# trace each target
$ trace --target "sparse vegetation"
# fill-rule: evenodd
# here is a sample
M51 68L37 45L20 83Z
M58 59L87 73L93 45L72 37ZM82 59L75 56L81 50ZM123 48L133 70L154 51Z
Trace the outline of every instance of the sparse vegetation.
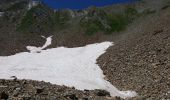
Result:
M94 14L90 13L90 15L85 17L87 18L85 19L82 21L81 20L81 25L84 29L86 34L91 35L99 31L101 31L107 34L109 34L113 32L118 32L123 30L127 28L125 27L134 20L138 15L138 13L136 9L132 8L127 8L124 13L116 14L108 14L101 10L93 11L96 13Z
M102 26L100 22L96 21L90 21L92 22L88 21L84 27L86 27L85 33L89 35L92 35L97 32L101 30L102 30Z
M51 17L49 12L44 8L40 5L36 7L34 7L28 11L27 12L21 21L21 22L18 28L16 29L19 31L25 33L39 33L43 31L43 32L47 32L53 30L54 26L53 18Z
M109 33L112 32L118 32L124 30L126 27L130 22L130 21L126 15L122 14L118 15L110 15L109 18L109 23L110 21L109 25L112 27L108 30L106 31L109 32Z
M17 2L13 4L8 8L5 10L10 11L16 11L20 9L24 9L27 4L27 2L25 1L21 1L23 2Z
M68 24L67 21L69 21L70 15L69 16L68 12L60 11L58 11L54 13L51 9L51 12L50 9L47 9L40 5L39 5L35 7L34 7L28 11L27 12L21 21L20 25L18 26L17 30L23 33L35 33L50 32L54 30L55 29L65 29Z
M147 9L143 11L144 16L145 15L152 14L156 12L155 10Z
M91 35L92 35L98 32L102 32L108 34L112 33L113 32L118 32L123 30L127 28L125 27L130 23L137 17L138 13L136 9L134 8L127 8L124 12L124 13L117 14L107 13L103 10L99 8L93 8L88 11L87 15L84 16L74 27L76 27L80 28L79 26L79 24L86 34ZM37 33L48 32L54 30L62 30L71 28L73 23L69 23L70 20L72 20L72 18L69 11L65 10L66 11L61 11L51 12L46 9L40 5L38 6L33 8L27 12L21 21L21 22L17 30L24 33Z
M55 12L55 14L53 16L54 23L56 28L58 29L62 29L67 27L68 25L68 23L67 23L70 19L70 14L66 11L59 11Z
M165 5L165 6L161 8L162 10L166 9L170 7L170 3L169 5Z

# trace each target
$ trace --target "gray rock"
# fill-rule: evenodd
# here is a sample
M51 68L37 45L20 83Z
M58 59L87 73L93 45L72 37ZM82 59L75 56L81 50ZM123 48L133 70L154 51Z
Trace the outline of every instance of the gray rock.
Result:
M1 93L0 94L0 99L2 99L6 100L10 97L9 96L7 93L3 92Z

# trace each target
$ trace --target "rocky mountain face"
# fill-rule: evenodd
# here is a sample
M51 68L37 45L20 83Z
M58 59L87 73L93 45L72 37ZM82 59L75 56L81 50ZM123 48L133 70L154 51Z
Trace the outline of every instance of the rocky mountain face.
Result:
M125 12L127 10L132 11L128 13L138 12L136 10L133 6L133 4L118 5L116 7L109 10L108 10L107 6L106 8L99 8L91 7L87 9L83 10L71 10L67 9L58 11L59 10L54 10L47 7L43 4L41 4L28 10L29 1L21 0L12 1L10 0L6 1L2 0L0 6L1 4L0 8L1 12L4 12L4 19L8 19L5 21L11 21L10 24L14 24L16 29L14 30L24 33L35 33L44 34L50 32L56 31L55 28L58 31L65 30L69 30L69 28L73 28L72 26L79 29L83 29L82 33L83 32L88 34L92 32L92 34L99 31L106 32L106 33L110 32L123 30L129 20L126 15ZM111 29L115 26L111 26L114 24L122 24L122 26L118 29ZM118 22L112 23L108 23L112 20L116 21ZM127 22L122 22L119 20L124 20ZM122 19L118 19L121 15ZM119 17L116 16L120 15L119 16ZM112 18L115 17L114 19ZM3 25L2 23L1 26Z
M7 19L5 20L11 23L8 24L13 24L15 27L15 31L22 33L31 33L42 34L46 34L50 32L60 31L74 29L81 30L80 32L91 34L98 32L108 33L117 32L124 30L129 23L130 23L136 18L145 14L146 13L153 13L156 11L161 9L161 6L165 6L167 4L166 0L159 2L159 0L152 2L151 0L147 1L143 0L137 2L133 4L119 4L112 6L104 7L102 8L90 7L84 10L71 10L67 9L63 10L54 10L47 7L43 4L41 4L37 6L30 9L28 9L29 4L29 0L14 0L16 1L8 0L1 0L0 4L0 8L1 12L3 12L4 19L2 19L3 17L1 16L1 20L3 20ZM3 23L0 25L2 28ZM75 32L75 30L73 31L71 32Z

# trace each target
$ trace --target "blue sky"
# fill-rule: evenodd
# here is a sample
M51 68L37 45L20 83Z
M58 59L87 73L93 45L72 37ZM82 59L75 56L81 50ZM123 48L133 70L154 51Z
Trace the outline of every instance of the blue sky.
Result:
M52 8L59 9L67 8L74 9L82 9L86 8L90 6L96 6L98 7L107 5L111 5L117 3L122 3L134 1L135 0L41 0L42 2L46 4Z

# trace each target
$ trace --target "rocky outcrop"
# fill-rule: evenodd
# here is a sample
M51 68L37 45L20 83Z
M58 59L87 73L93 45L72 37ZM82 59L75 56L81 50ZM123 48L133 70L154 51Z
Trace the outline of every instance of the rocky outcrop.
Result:
M81 91L77 90L73 87L74 88L70 88L63 86L53 85L49 83L33 81L29 80L30 81L26 80L0 80L0 99L5 99L5 100L9 99L16 100L33 100L31 99L38 100L117 100L119 99L112 98L108 92L103 90L92 90L94 91L87 90Z

